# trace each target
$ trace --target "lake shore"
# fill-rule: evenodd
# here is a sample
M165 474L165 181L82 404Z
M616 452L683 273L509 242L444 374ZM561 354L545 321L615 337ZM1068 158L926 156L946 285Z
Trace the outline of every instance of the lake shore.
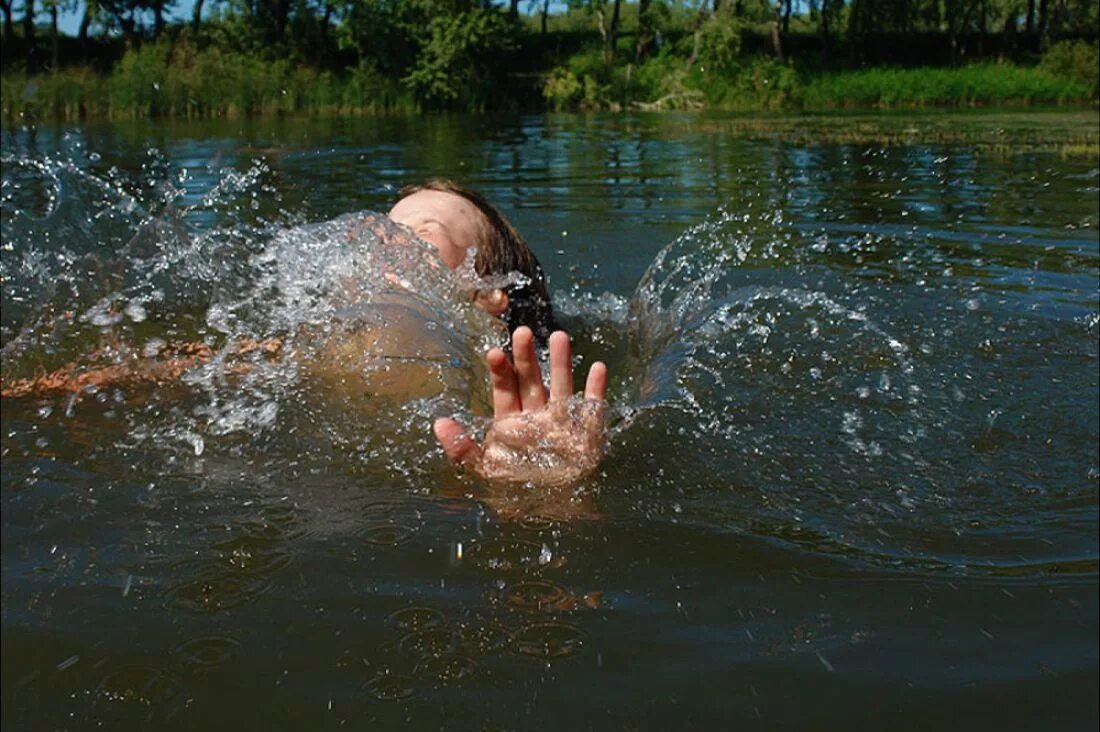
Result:
M711 110L747 112L822 112L892 110L1054 107L1095 109L1097 102L1085 84L1043 70L1007 64L978 64L952 69L924 68L912 69L882 68L803 75L770 62L761 62L726 80L728 88L709 97L688 81L657 97L619 82L600 83L590 76L562 70L516 83L541 85L544 103L517 104L526 111L658 111ZM83 66L44 74L3 73L0 97L0 117L4 122L229 118L285 116L323 117L421 113L421 108L397 83L354 70L342 75L280 63L239 65L232 76L213 89L202 70L166 67L140 71L123 67L105 75ZM516 93L516 99L532 101L532 89Z

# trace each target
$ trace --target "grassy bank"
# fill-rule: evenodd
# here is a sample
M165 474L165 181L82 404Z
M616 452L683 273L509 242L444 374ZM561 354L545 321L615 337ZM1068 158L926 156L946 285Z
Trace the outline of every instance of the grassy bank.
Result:
M1039 68L1024 68L1006 64L978 64L959 68L877 69L835 73L814 77L800 89L800 105L811 109L949 107L1019 105L1056 105L1085 102L1094 97L1087 85L1075 79L1056 75Z
M636 64L608 65L598 52L578 53L547 75L542 91L549 106L555 109L654 109L712 108L745 111L773 111L942 107L1007 106L1085 104L1097 100L1100 54L1095 45L1077 42L1055 45L1038 64L1026 65L1007 61L974 63L966 66L902 68L884 67L823 71L811 66L781 63L764 55L748 58L721 52L718 43L690 55L684 47ZM696 58L690 66L685 58Z
M988 62L952 68L875 68L823 72L799 68L764 57L745 59L704 53L691 67L680 54L658 55L640 63L607 64L599 50L581 51L547 72L511 76L511 88L501 90L522 108L625 110L722 109L745 111L772 111L1085 104L1097 100L1096 46L1079 44L1065 48L1055 47L1038 66ZM185 43L157 43L130 50L108 74L78 66L31 76L14 72L3 73L0 109L4 120L190 118L284 115L349 115L418 110L418 101L401 79L382 75L369 62L338 72L212 48L199 50Z
M164 117L187 118L257 116L284 114L357 114L399 109L414 110L413 98L398 84L363 64L339 74L292 63L286 60L267 61L258 57L211 48L199 52L186 45L151 44L127 53L110 73L102 74L85 67L68 67L57 72L29 76L18 73L3 73L0 107L4 119L127 119Z

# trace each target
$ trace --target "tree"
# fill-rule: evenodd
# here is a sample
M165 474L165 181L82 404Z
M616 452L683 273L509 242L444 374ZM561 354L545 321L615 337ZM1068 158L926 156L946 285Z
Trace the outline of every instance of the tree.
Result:
M650 9L652 4L652 0L639 0L638 7L638 21L635 42L635 62L639 64L647 52L653 32Z
M59 45L58 18L59 9L58 6L64 0L43 0L44 7L48 8L50 16L51 59L50 72L56 72L60 62Z
M5 44L10 43L14 37L14 20L13 16L14 4L14 0L0 0L0 7L2 7L3 17L3 39Z
M771 34L773 45L777 60L781 63L785 63L785 57L782 45L781 35L783 0L775 0L774 9L774 18L772 23Z
M605 53L607 57L608 61L613 61L617 53L617 45L620 28L620 16L621 0L613 0L613 11L611 23L609 30L608 47Z
M98 0L86 0L84 11L78 32L78 38L82 54L87 55L88 51L88 35L91 24L95 21L100 11Z
M27 71L30 72L37 70L35 52L35 29L34 18L35 14L34 5L34 0L24 0L24 17L23 21L24 37L26 45L27 62Z
M614 60L620 27L620 18L621 0L612 0L612 13L609 25L607 21L607 6L608 0L567 0L568 7L576 9L583 8L587 12L595 16L597 28L602 40L605 61L609 63Z
M472 3L467 7L446 13L446 7L438 8L413 37L418 46L411 69L403 80L423 106L431 108L466 107L483 107L492 93L501 67L500 61L503 55L512 49L517 25L502 13L493 8Z
M100 9L103 13L105 18L109 19L111 23L120 29L128 46L133 46L137 40L137 14L141 6L139 0L97 0Z

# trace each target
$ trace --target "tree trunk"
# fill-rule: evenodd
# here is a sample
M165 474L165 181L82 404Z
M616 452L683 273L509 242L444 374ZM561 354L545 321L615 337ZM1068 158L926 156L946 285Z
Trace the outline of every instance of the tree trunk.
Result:
M91 3L86 3L85 9L78 32L79 45L82 61L86 62L89 56L89 29L93 19L93 9Z
M34 8L34 0L25 0L25 10L23 22L24 34L24 40L26 44L26 54L27 72L32 73L36 70L35 55Z
M1036 4L1035 0L1028 0L1027 5L1027 9L1025 27L1026 32L1030 34L1034 31L1035 25L1035 20Z
M192 21L192 30L197 33L200 29L202 8L204 4L204 0L196 0L193 8Z
M617 43L620 27L620 18L621 0L614 0L612 18L609 30L609 42L610 50L609 57L613 60L617 54Z
M519 0L510 0L509 15L514 18L518 17L518 10Z
M326 47L328 42L328 33L332 15L334 11L334 7L330 1L326 0L324 4L324 11L321 20L320 36L322 44L322 48Z
M1040 35L1044 40L1043 46L1045 46L1045 38L1048 32L1049 12L1049 4L1048 0L1039 0L1038 21L1038 31Z
M13 8L14 0L3 0L2 4L3 14L3 39L6 45L11 42L14 36L14 29Z
M783 33L785 34L789 33L789 27L792 10L792 0L785 0L785 8L783 18Z
M708 0L701 0L698 9L693 26L693 49L686 63L686 67L689 71L693 67L697 59L700 45L700 28L703 23L707 13Z
M164 2L158 2L153 6L154 14L154 40L159 39L164 29Z
M551 0L544 0L541 15L541 34L546 35L548 28L548 7Z
M773 45L777 60L781 63L785 63L786 61L782 46L781 31L783 6L785 0L776 0L774 7L774 16L771 33Z
M133 48L136 44L136 22L132 14L130 16L118 18L121 27L127 48Z
M58 15L58 8L57 6L58 0L53 0L50 6L51 26L51 72L56 72L58 68L60 55L59 48Z
M651 4L651 0L639 0L638 7L638 18L635 47L635 62L640 63L642 59L646 54L650 39L650 32L648 12Z
M830 14L829 0L822 0L820 19L820 26L822 49L822 64L827 66L831 49L830 20Z
M274 23L275 40L282 41L285 36L285 30L289 20L290 4L290 0L276 0L275 4Z

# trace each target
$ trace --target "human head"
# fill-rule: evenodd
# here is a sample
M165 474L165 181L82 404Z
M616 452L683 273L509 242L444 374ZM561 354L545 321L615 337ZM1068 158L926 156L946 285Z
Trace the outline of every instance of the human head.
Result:
M418 235L434 244L447 266L455 269L463 263L469 247L477 247L474 268L478 276L485 277L516 272L524 276L526 283L504 286L501 300L504 304L502 316L510 332L523 325L530 327L540 342L544 342L556 328L553 311L544 273L538 261L514 226L480 194L447 179L435 178L402 188L390 214L394 220L411 226ZM447 227L440 225L440 220L445 218Z

